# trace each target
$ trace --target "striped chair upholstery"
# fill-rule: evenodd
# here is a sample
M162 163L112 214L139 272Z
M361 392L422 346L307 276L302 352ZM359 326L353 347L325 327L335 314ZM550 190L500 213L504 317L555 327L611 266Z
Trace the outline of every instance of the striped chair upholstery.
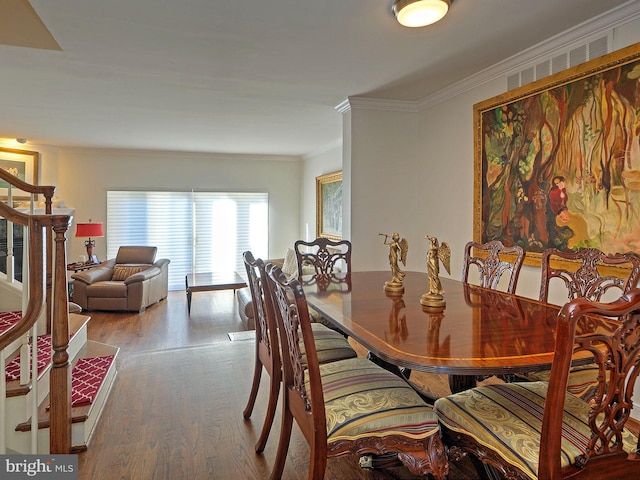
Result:
M567 386L568 392L588 402L596 394L598 383L598 367L594 364L589 364L572 367ZM525 379L532 381L543 381L548 382L551 374L550 369L537 372L531 372L525 375Z
M319 366L326 415L327 441L329 445L343 440L356 441L360 438L391 435L395 434L415 438L426 438L439 433L438 422L432 406L426 404L405 381L364 358L356 358L331 363ZM310 391L308 374L304 386Z
M319 363L322 364L343 359L355 358L358 355L349 343L347 338L339 332L335 331L320 323L312 323L311 326L313 333ZM302 360L304 365L307 363L303 340L301 340L300 345L303 356Z
M512 479L553 479L576 478L594 480L624 480L640 477L640 456L635 453L640 447L637 432L631 432L627 425L633 405L632 401L633 391L640 369L640 289L634 289L612 303L598 303L580 297L565 304L558 314L554 357L548 383L544 381L511 383L478 387L438 399L434 406L440 422L444 442L449 448L450 458L459 458L469 452L478 467L482 463L498 470L499 475ZM574 355L591 354L598 372L595 393L588 401L566 391ZM591 315L606 317L597 319Z
M475 441L497 452L508 463L532 479L537 479L540 450L540 435L548 382L524 382L491 385L475 388L439 399L435 403L435 408L442 424L451 431L467 433L473 437ZM567 394L562 429L561 464L563 468L576 464L576 460L586 453L587 445L591 435L591 429L587 422L591 406L579 397ZM635 451L637 440L633 435L625 431L624 437L624 450L630 453Z
M311 445L309 479L320 480L324 477L328 457L336 457L351 453L357 455L393 453L415 475L426 476L430 474L437 479L446 479L448 472L448 459L439 434L439 427L435 413L403 379L363 358L346 359L319 365L316 347L315 328L311 322L304 292L296 277L288 280L278 266L266 266L269 275L268 288L278 323L278 331L282 348L283 384L283 405L281 435L270 479L280 479L284 470L294 419Z

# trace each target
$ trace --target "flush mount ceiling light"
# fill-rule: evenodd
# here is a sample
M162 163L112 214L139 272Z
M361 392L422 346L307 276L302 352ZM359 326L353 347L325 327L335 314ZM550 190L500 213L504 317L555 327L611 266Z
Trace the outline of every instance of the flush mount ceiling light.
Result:
M400 24L409 27L420 27L432 24L442 19L446 14L453 0L395 0L392 6L392 10Z

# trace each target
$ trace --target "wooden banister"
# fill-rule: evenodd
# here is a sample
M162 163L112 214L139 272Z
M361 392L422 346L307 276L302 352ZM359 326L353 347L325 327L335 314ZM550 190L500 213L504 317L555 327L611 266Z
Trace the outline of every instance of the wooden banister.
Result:
M23 294L28 291L29 298L26 309L19 321L0 336L0 348L4 348L23 335L37 322L46 307L47 330L51 332L52 348L52 367L50 373L50 453L61 454L71 453L71 368L68 351L69 341L69 323L65 241L70 222L70 215L52 215L52 200L56 187L30 185L0 168L0 179L4 180L14 187L34 195L41 194L45 197L45 213L41 215L25 214L0 201L0 216L10 222L24 226L28 229L28 268L29 272L27 285L23 285ZM50 291L53 283L55 291Z
M45 198L45 204L48 198L50 206L55 190L55 186L42 186L29 184L14 175L3 169L0 169L0 178L19 190L32 194L42 194ZM51 213L50 207L47 213Z

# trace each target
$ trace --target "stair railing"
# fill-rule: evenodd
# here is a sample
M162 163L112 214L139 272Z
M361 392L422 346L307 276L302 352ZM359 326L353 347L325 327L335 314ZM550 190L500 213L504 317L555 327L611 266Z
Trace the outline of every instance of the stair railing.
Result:
M4 218L8 225L21 225L24 230L23 258L26 258L22 285L23 309L21 319L0 335L0 366L4 368L5 360L4 350L11 344L22 337L28 337L28 333L42 316L46 315L47 331L51 333L52 349L52 363L50 373L50 453L68 454L71 449L71 370L68 351L69 337L68 292L67 287L65 235L71 221L69 215L52 215L52 200L55 188L51 186L32 186L0 168L0 178L9 184L8 193L9 206L0 201L0 217ZM32 206L29 215L12 208L12 187L30 194ZM32 408L32 448L37 451L37 392L32 392L35 404ZM45 215L32 214L37 194L43 194L45 201ZM34 373L31 379L32 390L37 387L37 365L33 361ZM6 385L4 377L0 391L2 405L6 403ZM4 448L4 430L3 428L0 449ZM7 249L7 257L13 257L13 252ZM4 406L0 406L0 414L5 412ZM7 237L7 247L12 244ZM3 415L2 424L8 420ZM34 345L34 359L37 350ZM29 356L21 355L22 360Z

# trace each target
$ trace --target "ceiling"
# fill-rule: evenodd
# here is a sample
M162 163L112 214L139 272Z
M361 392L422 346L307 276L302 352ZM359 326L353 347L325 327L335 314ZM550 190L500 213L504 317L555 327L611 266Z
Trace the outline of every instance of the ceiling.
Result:
M399 26L390 11L391 0L33 0L0 0L0 138L26 138L39 145L281 155L305 155L338 145L342 135L342 117L335 107L350 96L416 101L470 75L628 1L617 0L455 0L448 15L439 23L415 30Z

